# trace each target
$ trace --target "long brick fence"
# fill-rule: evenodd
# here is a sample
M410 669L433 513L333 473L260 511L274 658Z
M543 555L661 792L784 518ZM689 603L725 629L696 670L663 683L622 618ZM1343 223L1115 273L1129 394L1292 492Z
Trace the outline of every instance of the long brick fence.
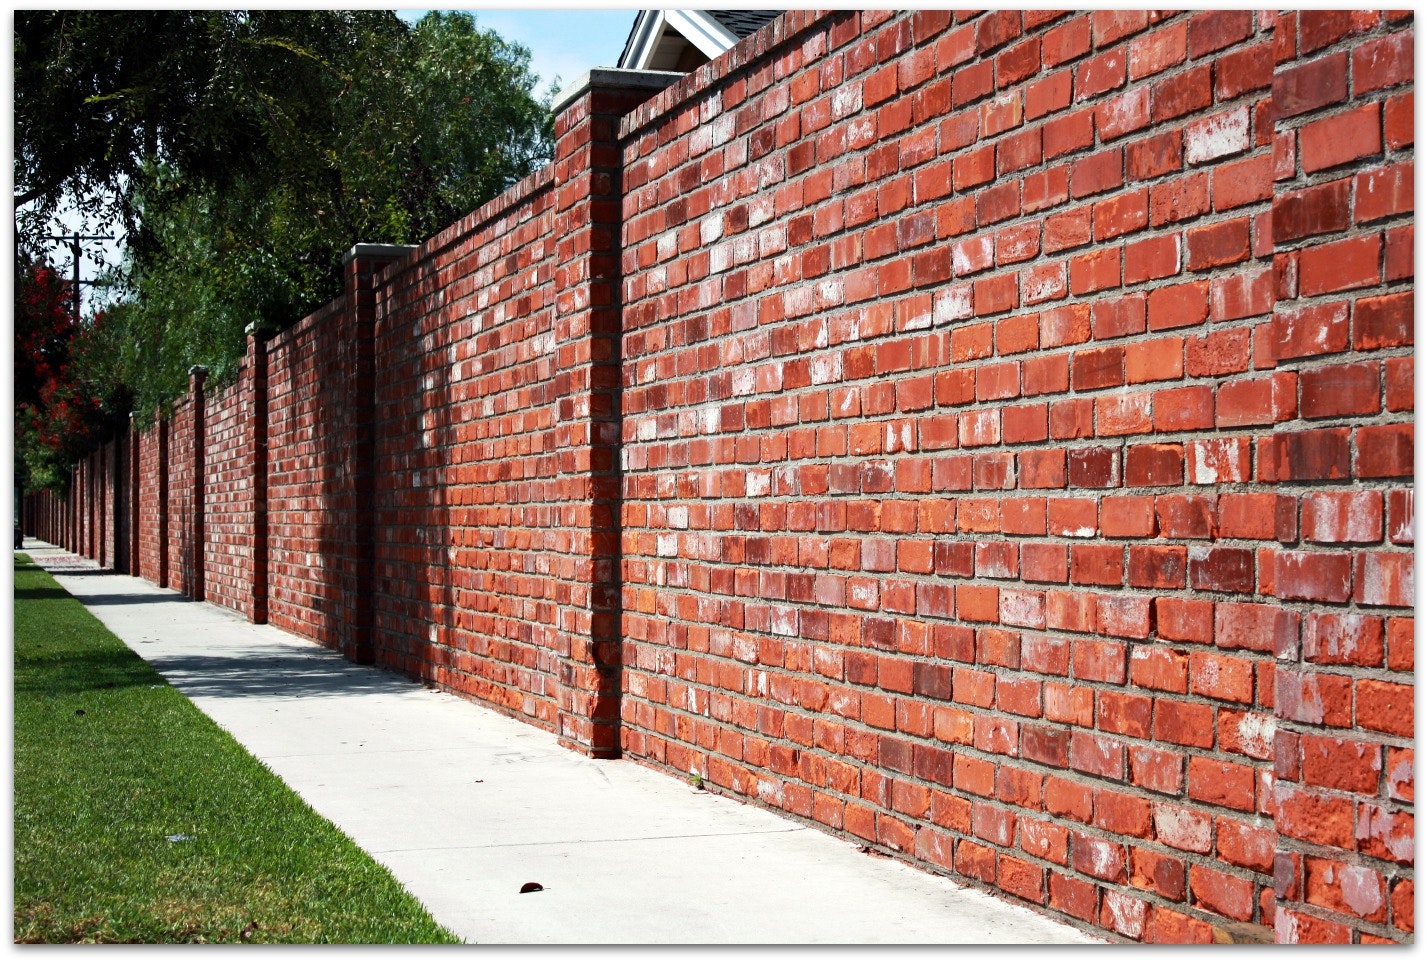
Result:
M591 756L622 754L776 809L1118 939L1152 941L1406 942L1413 932L1413 20L1411 12L922 12L792 11L691 76L597 70L559 105L555 161L418 248L355 247L341 298L282 334L251 337L238 381L216 388L196 369L188 396L76 466L70 496L31 495L25 529L118 568L523 717Z

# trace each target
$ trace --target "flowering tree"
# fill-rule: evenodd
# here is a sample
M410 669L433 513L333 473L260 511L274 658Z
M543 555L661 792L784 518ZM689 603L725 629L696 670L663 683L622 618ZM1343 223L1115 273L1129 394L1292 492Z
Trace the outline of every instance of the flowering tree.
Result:
M32 263L18 274L15 296L15 353L14 358L16 466L28 487L65 488L70 465L103 441L116 426L116 398L104 397L85 373L91 364L92 348L106 321L101 313L83 326L73 316L72 284L46 263Z

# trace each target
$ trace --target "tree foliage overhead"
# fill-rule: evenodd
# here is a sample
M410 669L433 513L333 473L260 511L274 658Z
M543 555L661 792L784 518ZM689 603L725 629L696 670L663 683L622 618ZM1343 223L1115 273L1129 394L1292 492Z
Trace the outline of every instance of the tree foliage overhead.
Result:
M126 235L126 254L113 279L123 292L122 302L108 311L91 377L131 388L140 417L185 388L191 365L206 364L219 382L236 367L249 323L274 331L290 325L340 292L340 256L356 242L417 243L490 198L549 159L551 134L550 110L536 98L527 52L478 27L468 14L432 13L411 27L389 11L48 11L15 12L15 167L17 254L37 257L57 211L76 208L93 225L120 225Z

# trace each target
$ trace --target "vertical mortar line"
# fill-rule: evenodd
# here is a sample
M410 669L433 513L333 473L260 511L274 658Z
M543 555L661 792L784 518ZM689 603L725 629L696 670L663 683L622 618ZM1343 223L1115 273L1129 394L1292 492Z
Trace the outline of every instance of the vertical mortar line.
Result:
M249 454L251 477L251 503L252 571L250 621L263 625L268 619L269 576L268 571L269 546L268 507L268 405L267 388L268 370L267 341L250 329L248 342L249 362L249 395L251 448Z

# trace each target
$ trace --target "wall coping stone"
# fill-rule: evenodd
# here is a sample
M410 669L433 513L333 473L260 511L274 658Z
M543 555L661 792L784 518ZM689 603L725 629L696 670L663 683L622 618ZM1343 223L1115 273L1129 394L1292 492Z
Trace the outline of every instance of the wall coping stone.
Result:
M357 258L400 258L417 249L417 245L379 244L373 243L358 243L343 255L342 263L344 267Z
M558 113L585 92L595 87L625 89L641 89L662 90L687 76L684 72L622 69L616 68L593 68L573 83L562 90L551 105L551 113Z

